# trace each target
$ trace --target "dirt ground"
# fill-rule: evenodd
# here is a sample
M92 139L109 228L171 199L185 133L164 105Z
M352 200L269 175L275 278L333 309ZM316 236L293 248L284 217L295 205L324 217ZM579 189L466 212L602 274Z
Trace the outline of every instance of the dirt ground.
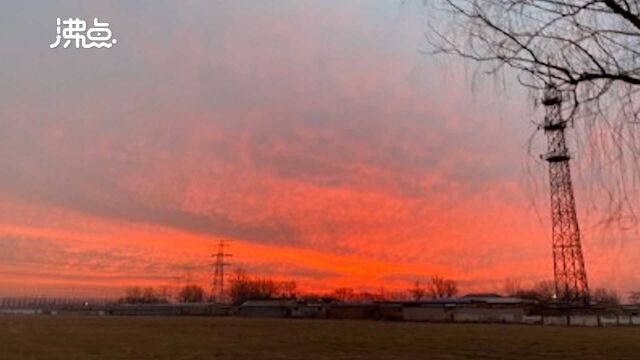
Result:
M0 316L0 360L23 359L295 359L583 359L640 359L640 328L579 328L508 325L461 324L437 324L370 321L260 319L195 317L116 317Z

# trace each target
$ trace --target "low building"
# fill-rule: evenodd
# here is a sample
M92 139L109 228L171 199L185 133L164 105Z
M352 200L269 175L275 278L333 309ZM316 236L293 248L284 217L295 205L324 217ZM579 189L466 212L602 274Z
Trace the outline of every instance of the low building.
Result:
M296 318L327 318L327 310L328 304L316 303L297 303L291 310L291 317Z
M404 307L402 304L392 303L380 303L378 306L378 311L379 319L384 320L389 320L400 321L404 320Z
M250 300L246 301L237 308L234 314L235 315L243 317L257 317L280 318L291 317L294 310L297 304L294 300L273 299L271 300Z
M377 319L380 317L378 311L378 306L375 304L356 304L343 303L339 304L334 304L328 307L327 312L327 317L334 319Z
M419 305L413 305L415 306L407 305L403 306L403 320L408 321L417 321L440 322L451 321L453 320L451 312L446 309L444 305L437 305L421 304Z
M529 314L529 308L536 302L523 299L510 297L505 297L495 294L472 294L459 298L454 298L436 299L421 301L415 301L395 302L394 304L402 305L402 319L408 321L451 322L493 322L508 323L523 322L523 317Z
M182 315L182 313L179 305L171 304L120 304L109 307L106 313L109 315L126 316L175 316Z

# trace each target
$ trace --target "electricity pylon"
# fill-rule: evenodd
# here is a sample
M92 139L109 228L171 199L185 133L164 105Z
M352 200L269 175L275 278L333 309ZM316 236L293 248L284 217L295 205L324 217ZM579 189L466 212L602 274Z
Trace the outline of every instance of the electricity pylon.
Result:
M576 212L576 208L569 161L571 157L566 144L565 130L568 122L562 118L562 92L553 84L549 84L545 90L542 102L546 109L546 113L543 126L548 142L548 148L544 158L549 164L550 195L551 211L555 291L559 300L573 303L578 302L589 303L589 291L581 245L580 232Z
M212 288L212 296L213 300L217 303L221 303L225 300L224 295L224 268L230 264L225 262L225 258L231 256L231 254L225 254L225 247L230 245L223 240L220 240L217 246L217 252L211 256L215 258L214 267L214 274Z

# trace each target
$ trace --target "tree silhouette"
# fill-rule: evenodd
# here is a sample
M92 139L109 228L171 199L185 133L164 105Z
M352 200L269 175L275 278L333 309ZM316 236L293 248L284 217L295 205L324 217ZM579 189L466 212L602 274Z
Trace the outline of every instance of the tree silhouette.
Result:
M164 293L162 289L157 290L151 287L130 286L125 289L125 296L120 299L120 302L131 304L146 304L167 303L169 300L168 295Z
M416 281L413 287L407 290L415 301L419 301L426 296L427 290L421 285L419 281Z
M508 296L517 296L523 292L523 288L520 280L515 278L511 278L509 277L505 279L504 288L504 293Z
M619 221L624 228L638 225L637 199L640 180L640 106L639 100L640 80L640 2L621 0L425 0L437 16L432 16L427 34L429 53L454 55L479 62L479 69L500 76L506 68L516 70L518 81L535 92L541 90L551 80L568 98L564 117L576 126L578 144L589 167L590 190L602 193L605 203L605 221Z
M436 51L458 55L489 64L493 72L507 66L517 69L523 74L520 78L526 86L538 87L550 78L560 87L575 94L574 105L597 100L618 85L622 85L627 101L631 101L640 85L640 50L637 45L640 38L640 5L637 1L601 0L438 0L432 2L439 8L448 12L456 21L455 26L460 30L453 32L433 31L431 39ZM630 115L637 121L639 112L635 109Z
M179 302L190 303L196 303L203 302L205 297L205 292L203 288L198 285L185 285L180 291L178 295Z
M277 281L265 277L255 276L249 276L243 269L237 269L229 283L229 292L231 299L234 304L240 304L247 300L261 300L279 298L295 298L296 294L297 284L295 281Z
M613 305L617 305L620 303L618 295L615 291L603 288L596 288L591 296L591 300L601 304Z
M432 276L430 282L428 286L429 295L434 299L449 298L455 297L458 293L457 283L453 280L444 278L439 276Z

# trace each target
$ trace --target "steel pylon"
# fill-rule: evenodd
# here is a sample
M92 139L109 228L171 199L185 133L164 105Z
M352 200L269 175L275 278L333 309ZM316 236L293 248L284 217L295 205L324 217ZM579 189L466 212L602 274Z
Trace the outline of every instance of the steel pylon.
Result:
M580 232L576 212L576 208L569 161L571 157L567 147L565 133L567 122L562 116L562 92L553 84L549 84L545 90L542 102L546 110L543 128L547 136L548 148L544 158L549 164L550 195L552 230L552 237L555 289L558 300L573 303L580 302L587 304L589 300L589 290L581 244Z
M224 302L225 298L224 287L224 268L230 264L225 262L225 258L232 255L225 253L225 247L229 245L223 239L218 242L216 253L212 255L215 259L214 264L214 274L212 286L212 300L218 303Z

